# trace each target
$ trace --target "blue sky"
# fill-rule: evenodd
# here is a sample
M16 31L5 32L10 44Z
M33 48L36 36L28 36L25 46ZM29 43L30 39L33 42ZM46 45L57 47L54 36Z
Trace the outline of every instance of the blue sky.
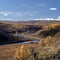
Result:
M0 0L0 20L20 20L18 21L23 20L30 20L34 19L36 20L39 19L37 20L44 19L49 19L47 20L52 19L52 20L55 19L60 19L60 0Z

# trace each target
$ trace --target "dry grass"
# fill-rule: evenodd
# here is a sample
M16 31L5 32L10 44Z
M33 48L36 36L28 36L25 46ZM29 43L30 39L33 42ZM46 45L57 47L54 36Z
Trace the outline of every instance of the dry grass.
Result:
M55 24L50 24L47 26L43 26L44 29L51 29L60 28L60 24L54 23Z
M57 60L58 59L59 60L58 56L60 55L60 53L59 52L60 50L59 49L60 49L59 44L57 43L57 46L54 45L50 45L50 46L42 46L42 47L40 45L36 45L35 48L32 48L32 46L30 45L27 46L27 45L25 45L23 47L21 46L21 47L18 47L18 50L16 51L17 54L15 55L16 60L47 60L48 59L48 60L53 60L53 59L56 59ZM54 56L56 57L54 58ZM56 54L59 54L59 55ZM33 46L34 47L34 45ZM21 47L22 47L22 48ZM56 56L57 55L57 56Z
M41 41L37 44L33 44L23 45L17 48L17 50L15 56L16 60L59 60L60 58L60 51L59 53L60 49L60 39L58 40L57 41L57 37L55 41L54 40L55 39L52 39L50 36L48 37L44 40ZM59 34L58 37L59 39ZM53 42L51 41L54 41L54 42ZM49 40L49 38L50 38L50 39Z
M8 45L1 45L0 48L0 60L16 60L13 58L16 51L16 49L18 46L18 44L10 44Z
M31 42L33 44L22 44L24 45L16 44L6 45L0 46L0 60L60 60L60 33L58 30L58 34L55 29L56 26L54 24L52 28L54 28L54 30L49 29L51 30L47 30L39 31L37 34L37 35L40 34L40 33L45 36L47 35L48 36L44 38L46 39L40 41L38 44L34 44ZM51 26L48 27L51 28ZM53 38L52 36L53 33ZM60 26L59 25L59 27L60 27ZM51 32L52 31L54 32ZM49 34L47 34L47 33L48 33ZM56 33L57 33L57 34L56 35ZM41 35L39 35L39 36L40 36ZM36 36L35 35L35 37L36 37Z

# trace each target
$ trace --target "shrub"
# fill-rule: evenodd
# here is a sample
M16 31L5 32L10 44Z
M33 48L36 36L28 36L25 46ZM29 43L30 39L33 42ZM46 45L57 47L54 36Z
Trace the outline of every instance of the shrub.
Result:
M51 43L52 42L52 38L53 37L49 36L44 40L44 43Z
M51 29L60 28L60 24L51 24L47 26L43 26L44 29Z
M44 40L40 40L39 43L40 46L44 46L45 45Z
M22 45L22 46L17 48L15 56L16 60L34 60L35 56L36 58L36 53L33 48L25 46L26 45Z

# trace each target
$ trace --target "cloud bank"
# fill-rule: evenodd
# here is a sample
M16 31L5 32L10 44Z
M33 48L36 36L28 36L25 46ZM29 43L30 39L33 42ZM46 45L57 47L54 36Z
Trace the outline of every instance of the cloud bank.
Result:
M58 18L47 18L49 17L45 18L38 18L40 19L37 18L32 20L59 20L60 22L60 16L56 17Z
M56 9L58 8L49 8L49 10L54 11L58 10Z
M33 17L36 16L36 12L35 11L33 12L28 11L26 12L0 12L0 16L1 14L5 17L0 17L0 20L6 20L11 21L9 20L18 21L24 20L22 21L34 20L60 20L60 16L59 16L56 18L51 18L47 17L43 18L44 17L40 18ZM50 10L57 10L57 8L50 8ZM13 17L9 17L9 15L12 15L15 17L11 18ZM26 19L22 19L25 17L26 17ZM14 18L17 17L17 19ZM16 16L14 16L14 15L15 15Z

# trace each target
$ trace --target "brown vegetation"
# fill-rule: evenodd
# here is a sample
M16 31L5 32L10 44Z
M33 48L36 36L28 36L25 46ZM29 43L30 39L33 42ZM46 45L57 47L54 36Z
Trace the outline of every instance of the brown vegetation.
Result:
M47 37L44 40L42 40L38 44L35 44L36 46L34 47L34 44L32 48L32 45L28 45L28 46L27 45L22 45L21 47L17 48L18 49L18 51L16 51L17 54L15 55L15 58L18 60L19 59L19 60L31 60L32 59L32 60L60 60L60 33L59 32L60 30L58 28L57 33L55 29L56 29L56 26L53 24L53 27L52 27L53 29L50 29L50 31L47 30L43 32L46 33L48 31L48 33L55 34L53 36L51 35L51 36L47 35ZM54 30L55 32L54 33L51 33L51 30ZM22 50L23 52L22 54L20 54ZM22 59L20 55L22 55ZM21 50L21 48L23 49ZM17 52L19 52L18 54ZM29 55L28 53L30 53ZM48 27L51 28L51 27ZM19 57L16 57L19 56ZM27 49L25 50L25 49ZM31 51L31 50L33 50ZM25 54L27 54L25 55ZM16 56L16 55L18 55ZM59 26L59 25L58 25ZM60 27L59 28L60 28ZM43 33L42 34L43 34ZM59 33L59 34L58 33ZM44 35L45 36L45 35ZM34 48L33 47L34 47Z
M48 44L46 43L51 43L52 42L52 38L53 37L49 36L44 40L44 43Z
M54 59L59 60L60 59L60 52L59 51L60 51L60 44L59 43L60 43L60 40L58 41L57 40L55 42L52 43L50 42L51 44L50 45L47 45L44 43L45 45L41 45L39 44L37 45L35 44L36 46L34 46L34 44L33 44L33 48L32 45L22 45L22 46L18 47L16 51L16 53L14 57L16 58L16 60L54 60ZM49 44L49 41L48 44ZM44 41L43 42L44 42ZM57 44L57 45L56 44Z
M50 24L47 26L42 27L45 29L51 29L60 28L60 24Z
M39 43L40 46L44 46L45 45L44 40L40 40Z
M16 40L17 39L17 40L20 39L20 41L23 41L22 39L19 38L17 39L17 37L14 37L14 38L12 36L14 33L11 32L15 32L19 30L20 31L20 30L24 30L25 29L26 31L35 31L31 29L31 26L32 28L34 27L35 28L36 27L37 28L37 27L41 27L41 25L44 25L45 27L44 29L42 29L41 30L39 29L38 33L36 34L35 38L38 36L38 37L42 37L43 38L44 37L44 39L42 40L40 39L40 41L36 44L30 41L30 43L29 44L23 44L23 45L20 45L20 43L15 45L12 44L11 45L0 46L0 60L60 60L60 25L55 22L55 23L51 21L49 21L49 23L47 23L47 21L41 21L41 22L39 22L39 24L38 24L38 22L33 22L33 23L30 22L28 22L28 24L24 24L24 23L23 24L22 23L19 23L19 24L16 23L16 26L15 23L12 23L12 26L11 25L8 25L7 23L5 24L0 25L1 28L0 29L1 30L0 32L0 37L2 36L3 37L4 36L5 38L2 39L5 39L5 40L1 40L1 38L0 39L1 42L0 43L2 42L3 43L3 41L5 41L6 42L7 39L9 39L9 41L13 41L9 39L10 38L12 37L13 38L13 40ZM1 33L1 31L5 32L7 35L5 36L6 35ZM31 33L31 34L29 32L27 33L29 35L30 34L33 37L33 34ZM8 35L11 36L11 37L8 37ZM26 41L26 39L23 40ZM34 24L36 24L35 26ZM22 33L24 33L23 31ZM5 38L7 38L6 40ZM17 45L19 46L17 47ZM33 23L35 23L33 24ZM44 23L46 23L44 24ZM40 24L42 24L40 25ZM1 29L2 28L2 30ZM10 28L12 28L10 29ZM16 48L18 48L16 49ZM41 23L42 22L42 23ZM58 22L59 23L59 22ZM30 24L31 23L31 24ZM36 24L37 23L37 24ZM53 23L53 24L52 24ZM6 24L7 24L7 25ZM24 24L24 25L23 25ZM32 24L32 25L31 24ZM39 26L38 26L39 25ZM46 26L45 25L46 25ZM48 27L47 27L48 26ZM3 29L4 28L4 29ZM46 29L45 29L46 28ZM21 33L21 32L20 32ZM26 33L26 32L25 32ZM10 34L11 33L11 34ZM42 37L43 36L43 37ZM7 37L8 37L8 38ZM16 53L15 52L16 52ZM14 55L15 54L15 55ZM13 59L14 58L14 59Z

